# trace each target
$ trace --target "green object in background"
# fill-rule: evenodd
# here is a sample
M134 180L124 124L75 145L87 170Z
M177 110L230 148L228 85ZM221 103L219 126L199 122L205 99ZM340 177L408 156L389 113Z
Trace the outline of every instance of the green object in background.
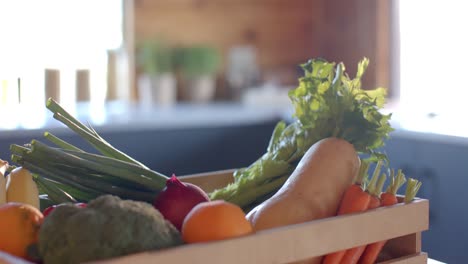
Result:
M189 77L206 76L206 75L211 76L217 72L221 63L221 58L217 49L207 45L201 45L174 47L168 45L161 41L152 40L148 40L138 45L136 58L137 64L143 71L145 73L151 76L166 73L174 72L176 68L185 76Z
M163 42L151 40L152 41L146 41L140 44L137 48L136 60L137 64L143 71L145 73L151 76L161 74L174 72L174 50Z
M175 58L177 67L183 75L189 77L206 76L210 76L214 75L218 71L221 61L219 52L214 47L200 45L198 46L182 47L177 49Z

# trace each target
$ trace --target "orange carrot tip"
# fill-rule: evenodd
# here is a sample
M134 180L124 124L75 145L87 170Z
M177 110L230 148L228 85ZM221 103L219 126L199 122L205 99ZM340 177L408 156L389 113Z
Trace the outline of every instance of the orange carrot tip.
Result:
M413 201L422 184L421 182L417 180L412 178L408 178L407 186L405 194L404 202L407 203L409 203Z

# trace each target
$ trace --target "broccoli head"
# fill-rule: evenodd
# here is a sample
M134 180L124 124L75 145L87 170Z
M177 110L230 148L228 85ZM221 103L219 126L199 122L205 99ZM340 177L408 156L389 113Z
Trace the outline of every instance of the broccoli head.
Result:
M100 260L145 251L161 249L182 244L182 239L178 230L169 222L150 204L143 202L128 200L123 200L113 195L103 195L89 202L86 208L80 208L71 204L65 204L57 207L46 217L39 233L39 253L45 264L64 263L79 263L96 260Z

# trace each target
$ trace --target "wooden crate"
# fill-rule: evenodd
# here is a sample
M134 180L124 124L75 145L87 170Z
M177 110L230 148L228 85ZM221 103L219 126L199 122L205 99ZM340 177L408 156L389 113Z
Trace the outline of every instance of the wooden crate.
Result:
M211 263L235 264L288 263L309 258L360 245L382 240L390 239L383 252L389 259L379 263L392 264L418 264L427 263L427 254L421 251L421 232L428 229L429 223L429 201L424 199L415 199L415 201L409 204L402 203L385 208L379 208L368 212L334 217L312 221L305 223L261 231L251 235L217 242L202 243L186 245L164 250L140 253L105 261L97 262L103 264L184 263L202 264ZM198 185L206 191L221 187L233 181L232 170L222 171L185 176L181 179Z

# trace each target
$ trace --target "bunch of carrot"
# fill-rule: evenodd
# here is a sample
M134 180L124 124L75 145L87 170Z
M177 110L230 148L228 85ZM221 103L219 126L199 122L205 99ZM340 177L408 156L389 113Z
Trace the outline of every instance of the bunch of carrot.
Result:
M406 181L406 178L400 169L396 174L393 168L390 172L390 182L386 191L382 193L382 188L388 176L384 173L380 174L382 165L380 161L377 163L370 181L367 184L369 166L369 162L363 160L359 173L351 186L346 191L342 199L337 215L341 215L361 212L374 209L379 207L395 205L399 202L397 198L397 192ZM380 252L387 241L380 241L368 245L364 245L328 254L323 258L323 264L354 264L358 263L367 264L375 263ZM408 203L413 200L422 183L409 177L404 202Z

